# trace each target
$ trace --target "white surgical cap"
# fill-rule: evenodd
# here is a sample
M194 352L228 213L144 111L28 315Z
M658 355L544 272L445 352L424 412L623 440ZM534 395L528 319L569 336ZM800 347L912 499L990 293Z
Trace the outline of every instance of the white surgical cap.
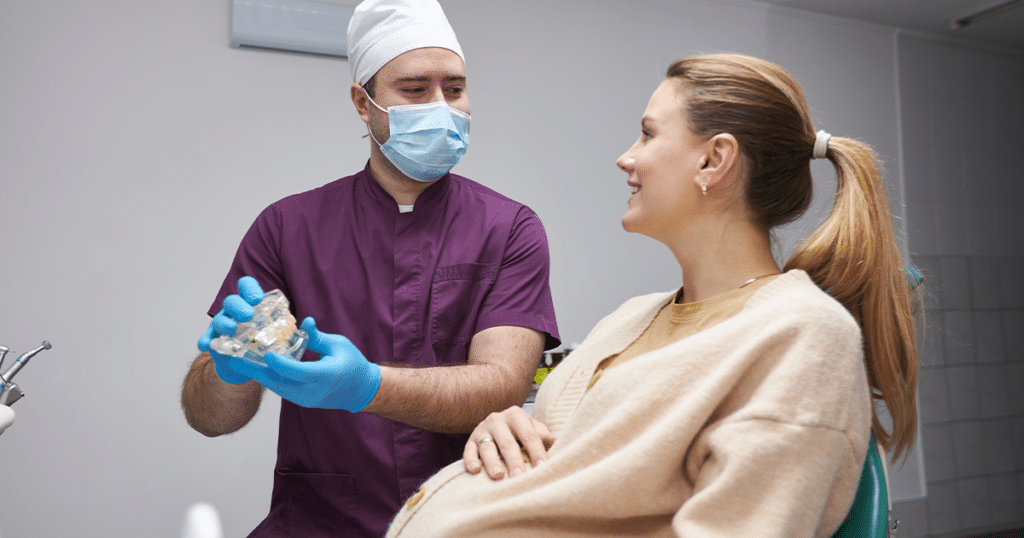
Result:
M364 0L356 8L347 30L348 57L354 81L360 85L364 84L386 64L396 57L410 50L428 47L437 47L451 50L456 53L465 61L460 45L441 7L436 0Z

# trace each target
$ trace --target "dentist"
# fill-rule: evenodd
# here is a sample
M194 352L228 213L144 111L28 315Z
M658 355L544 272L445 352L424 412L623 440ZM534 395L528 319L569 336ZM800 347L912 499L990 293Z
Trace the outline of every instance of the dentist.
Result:
M390 520L425 479L461 456L470 431L489 413L523 403L542 350L560 345L549 286L549 253L542 223L531 209L451 171L468 148L471 115L463 52L437 0L366 0L357 7L348 30L352 101L369 134L370 157L364 170L310 191L287 197L264 209L244 237L209 314L214 317L183 385L182 406L191 427L212 438L244 427L258 411L265 387L282 397L277 460L269 515L249 537L382 536ZM236 322L247 322L265 290L282 289L311 340L302 362L268 354L266 367L211 352L208 343L218 335L234 333Z

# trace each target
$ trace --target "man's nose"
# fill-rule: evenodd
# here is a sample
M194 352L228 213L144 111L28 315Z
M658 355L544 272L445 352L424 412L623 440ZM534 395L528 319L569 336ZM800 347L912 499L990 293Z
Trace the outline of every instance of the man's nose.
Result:
M433 87L429 92L430 96L430 102L446 101L443 89L441 86Z

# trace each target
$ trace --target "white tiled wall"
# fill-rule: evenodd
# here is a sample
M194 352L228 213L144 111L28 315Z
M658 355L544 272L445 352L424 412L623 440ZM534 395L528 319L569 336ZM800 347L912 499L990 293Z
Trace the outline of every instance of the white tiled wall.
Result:
M908 243L913 262L924 272L928 288L920 346L922 368L919 400L928 497L899 503L893 508L905 538L969 536L980 532L1024 526L1024 261L1024 57L915 37L899 36L898 51L907 211Z

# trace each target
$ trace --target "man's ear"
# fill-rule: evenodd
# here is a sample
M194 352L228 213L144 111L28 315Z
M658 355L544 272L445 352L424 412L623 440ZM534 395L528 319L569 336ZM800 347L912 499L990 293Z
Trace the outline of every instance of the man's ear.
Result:
M359 116L365 124L369 124L370 120L370 115L369 108L373 106L370 102L368 96L362 86L357 83L353 83L350 90L351 99Z

